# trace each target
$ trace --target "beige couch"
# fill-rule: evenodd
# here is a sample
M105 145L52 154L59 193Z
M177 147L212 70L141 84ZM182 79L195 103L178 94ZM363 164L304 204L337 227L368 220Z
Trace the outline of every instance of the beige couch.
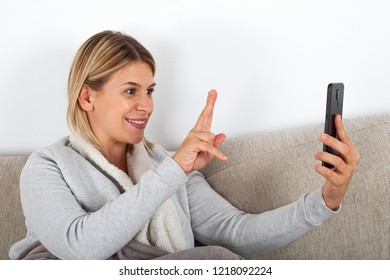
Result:
M345 125L350 137L361 153L361 160L345 199L342 210L337 216L325 222L320 226L304 235L297 240L285 246L258 256L257 259L390 259L390 113L345 120ZM239 208L252 213L257 213L275 208L295 200L303 193L314 190L323 183L323 179L313 170L316 162L313 157L315 152L321 150L322 146L318 139L323 128L322 124L308 127L227 140L221 148L230 159L226 162L214 161L202 171L212 187L233 204ZM18 180L22 168L26 160L27 156L0 156L0 259L7 259L9 247L24 236L25 232L24 220L19 197Z

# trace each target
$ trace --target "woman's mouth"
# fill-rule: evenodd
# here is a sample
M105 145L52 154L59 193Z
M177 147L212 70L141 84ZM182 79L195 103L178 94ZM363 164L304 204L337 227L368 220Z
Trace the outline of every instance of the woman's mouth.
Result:
M138 129L145 129L145 128L147 124L147 119L133 119L125 118L126 121L134 127Z

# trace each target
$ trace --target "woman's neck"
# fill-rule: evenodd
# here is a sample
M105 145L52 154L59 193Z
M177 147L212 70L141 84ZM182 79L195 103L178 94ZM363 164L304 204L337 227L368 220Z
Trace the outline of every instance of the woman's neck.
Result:
M126 144L116 144L118 145L113 145L109 148L105 147L103 147L103 151L102 151L104 155L110 163L114 165L121 170L127 174L128 174L127 162L126 158L127 146Z

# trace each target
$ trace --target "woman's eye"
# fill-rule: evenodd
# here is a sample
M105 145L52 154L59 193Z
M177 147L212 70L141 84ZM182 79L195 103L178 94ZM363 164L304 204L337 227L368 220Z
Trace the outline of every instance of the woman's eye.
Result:
M134 90L136 89L130 89L126 90L126 92L127 94L134 95L136 91Z
M146 91L148 95L152 95L154 93L155 89L153 88L151 88Z

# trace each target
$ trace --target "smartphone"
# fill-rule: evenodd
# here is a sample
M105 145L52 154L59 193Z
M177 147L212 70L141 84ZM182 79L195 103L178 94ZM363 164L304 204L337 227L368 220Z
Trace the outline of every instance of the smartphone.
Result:
M334 137L338 139L337 132L335 126L335 116L339 114L342 116L343 107L344 91L344 83L329 83L327 90L327 101L326 106L325 125L324 132L329 135ZM328 152L335 155L338 155L338 152L337 152L328 146L323 145L323 151ZM333 165L322 161L322 165L333 169Z

